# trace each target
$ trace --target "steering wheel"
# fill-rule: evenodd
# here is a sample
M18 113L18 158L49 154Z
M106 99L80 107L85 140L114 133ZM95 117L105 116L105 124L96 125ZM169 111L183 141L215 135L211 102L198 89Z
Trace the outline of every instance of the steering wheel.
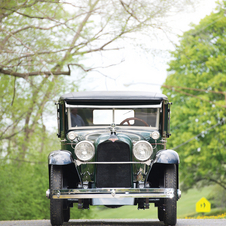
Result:
M138 118L132 117L131 118L127 118L120 123L120 125L123 125L126 121L130 127L132 125L128 122L131 120L135 120L140 121L146 125L144 126L150 126L143 120Z

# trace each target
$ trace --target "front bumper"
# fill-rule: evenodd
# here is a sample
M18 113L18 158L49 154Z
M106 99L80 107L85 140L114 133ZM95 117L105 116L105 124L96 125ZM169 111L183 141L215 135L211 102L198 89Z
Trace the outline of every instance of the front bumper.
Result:
M46 192L46 196L49 198L56 199L84 199L103 198L108 198L112 199L117 198L173 198L174 196L174 189L170 188L98 188L96 189L72 189L52 190L48 189ZM180 190L178 190L177 193L178 194Z

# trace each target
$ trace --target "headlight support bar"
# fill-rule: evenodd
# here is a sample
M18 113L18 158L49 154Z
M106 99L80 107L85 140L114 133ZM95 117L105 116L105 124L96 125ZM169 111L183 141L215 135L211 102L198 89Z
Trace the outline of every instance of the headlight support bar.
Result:
M85 162L78 160L74 160L75 165L78 166L85 164L142 164L151 165L152 161L153 160L149 160L142 162L134 162L136 161L128 162Z

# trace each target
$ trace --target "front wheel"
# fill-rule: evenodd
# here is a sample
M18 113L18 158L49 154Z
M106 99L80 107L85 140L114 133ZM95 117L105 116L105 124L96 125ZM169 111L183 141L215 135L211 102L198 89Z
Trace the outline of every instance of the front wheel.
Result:
M64 221L63 208L63 200L61 199L52 199L51 197L50 202L50 219L52 226L57 226L62 225ZM60 166L55 165L51 165L50 172L50 189L53 190L62 189L63 185L63 176L62 167Z
M70 218L70 207L66 208L68 209L63 210L64 220L64 222L68 222Z
M164 177L165 188L173 188L174 190L174 196L171 200L170 198L165 199L165 212L164 221L165 225L176 225L177 219L177 172L176 165L168 165L165 170Z
M164 221L165 211L163 210L163 206L159 206L158 209L158 217L159 221Z

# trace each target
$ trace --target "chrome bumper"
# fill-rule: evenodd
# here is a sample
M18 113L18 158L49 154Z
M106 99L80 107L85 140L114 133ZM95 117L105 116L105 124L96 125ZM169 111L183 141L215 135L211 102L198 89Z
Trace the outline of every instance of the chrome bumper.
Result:
M99 188L97 189L78 189L56 190L52 190L52 191L48 189L46 192L46 196L49 198L56 199L82 199L103 198L113 198L111 199L118 198L173 198L174 196L174 189L170 188Z

